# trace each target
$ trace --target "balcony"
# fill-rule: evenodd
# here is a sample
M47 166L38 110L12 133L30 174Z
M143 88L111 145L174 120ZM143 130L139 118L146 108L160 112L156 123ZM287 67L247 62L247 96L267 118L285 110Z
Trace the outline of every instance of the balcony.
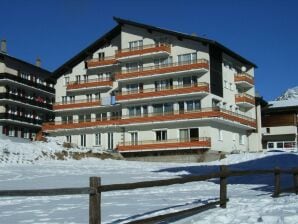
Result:
M99 106L101 105L100 100L93 99L91 100L78 100L67 102L58 102L53 105L53 109L56 110L72 109L77 108L86 108Z
M197 95L207 95L209 92L209 84L207 83L198 83L193 85L175 86L170 87L161 89L147 89L135 91L121 92L116 95L116 101L119 102L135 101L148 100L152 100L153 97L154 99L161 98L166 98L173 97Z
M14 75L6 73L0 73L0 82L3 81L5 82L6 80L11 81L17 82L18 83L22 85L25 85L32 88L32 87L36 88L40 90L42 90L51 94L55 94L55 89L52 87L44 85L40 83L35 82L31 80L26 79L19 76Z
M17 102L21 104L26 104L39 107L42 109L45 109L52 110L52 105L48 103L41 102L36 99L32 99L22 96L13 94L5 93L0 93L0 100L12 100Z
M194 138L190 139L172 139L160 141L153 141L155 140L132 142L127 142L121 143L117 145L117 150L120 152L128 152L149 151L170 150L196 149L203 148L210 148L211 146L211 142L210 138Z
M246 88L246 89L250 88L254 86L254 78L250 75L246 73L238 73L240 74L235 74L234 78L235 84L241 88Z
M89 68L103 68L111 66L117 65L118 62L117 61L115 57L106 57L103 59L93 59L86 61L88 69Z
M143 78L148 78L161 76L172 75L174 72L176 75L186 73L190 74L191 72L200 73L204 73L208 71L209 67L209 65L208 60L204 59L200 59L198 60L181 62L161 65L152 66L140 68L133 70L122 71L116 74L115 76L117 81L126 80L136 79Z
M96 78L98 79L91 79L82 81L78 81L70 82L67 84L67 91L76 91L88 89L103 89L112 88L113 84L112 78L100 79Z
M190 122L204 120L208 120L216 122L223 122L227 124L239 126L244 126L249 129L253 129L256 128L256 123L255 119L245 116L241 115L237 113L222 109L218 108L203 108L203 109L184 112L178 111L174 111L169 113L165 113L161 114L157 113L144 114L140 116L128 117L130 116L115 117L111 117L104 120L99 120L93 119L90 121L85 121L73 120L71 123L57 122L44 123L43 127L43 131L48 132L59 130L70 129L82 128L103 127L112 126L114 127L148 125L164 123L171 123L179 121L186 122Z
M157 57L161 57L168 56L171 52L171 48L169 44L152 44L150 45L144 45L139 47L131 48L124 49L116 51L115 56L116 57L118 61L124 62L129 60L130 61L134 59L138 59L140 56L143 59L147 57L153 57L151 56Z
M31 118L18 115L7 113L0 113L0 120L5 120L16 121L28 123L34 125L40 126L42 124L42 120L38 119Z
M238 106L246 108L251 108L255 106L255 100L254 96L248 95L250 94L242 93L240 94L235 95L235 101Z

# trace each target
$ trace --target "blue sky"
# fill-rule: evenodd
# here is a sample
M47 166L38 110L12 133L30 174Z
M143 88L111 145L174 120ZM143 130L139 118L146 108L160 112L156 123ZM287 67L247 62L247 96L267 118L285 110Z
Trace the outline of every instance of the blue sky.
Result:
M0 0L0 11L1 15L0 38L7 40L9 54L29 62L34 63L37 56L41 57L43 67L51 71L55 69L114 26L113 16L124 18L186 33L192 33L216 40L258 65L255 75L257 91L267 100L271 100L275 98L288 88L298 85L298 72L296 68L298 61L298 1L294 0L203 0L152 0L148 1L144 0L54 0Z

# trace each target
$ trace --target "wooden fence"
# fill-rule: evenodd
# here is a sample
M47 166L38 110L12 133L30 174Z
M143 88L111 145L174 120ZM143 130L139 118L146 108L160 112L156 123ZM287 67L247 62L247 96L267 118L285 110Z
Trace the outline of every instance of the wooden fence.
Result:
M0 197L6 197L23 196L27 197L36 196L49 196L66 195L89 194L89 224L101 224L101 193L110 191L131 190L141 188L167 186L177 184L183 184L193 182L204 181L216 178L220 178L220 191L219 200L197 207L180 211L157 216L135 221L127 222L131 224L142 224L153 223L190 216L209 209L214 208L218 205L222 208L226 208L228 200L227 195L227 178L235 176L256 175L274 174L274 191L272 195L274 197L278 197L281 193L288 192L293 192L298 194L298 167L288 170L282 170L277 167L272 170L256 170L236 171L228 170L227 166L220 166L220 172L196 176L189 176L181 178L176 178L132 183L105 185L101 185L101 177L90 177L90 186L83 188L71 188L49 189L27 190L0 190ZM285 189L281 189L281 174L293 175L293 187Z

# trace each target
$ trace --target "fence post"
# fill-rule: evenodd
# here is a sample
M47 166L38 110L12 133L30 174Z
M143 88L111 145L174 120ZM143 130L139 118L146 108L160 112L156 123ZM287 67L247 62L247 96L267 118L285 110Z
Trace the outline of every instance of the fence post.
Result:
M220 168L220 173L221 171L220 178L220 207L222 208L226 208L227 200L227 173L228 169L226 165L221 165Z
M294 191L297 195L298 193L298 168L293 168L293 177L294 187L295 189Z
M277 166L274 170L274 192L273 197L278 197L280 193L281 189L280 182L281 184L281 174L279 166L278 168Z
M94 194L90 194L89 197L89 224L100 224L101 222L101 193L99 189L98 189L101 185L101 178L99 177L90 177L90 188L94 189L95 190Z

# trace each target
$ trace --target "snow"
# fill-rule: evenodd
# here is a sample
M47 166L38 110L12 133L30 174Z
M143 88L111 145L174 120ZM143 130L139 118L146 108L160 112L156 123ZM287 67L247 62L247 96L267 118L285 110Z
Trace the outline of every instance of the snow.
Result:
M46 161L56 159L55 153L64 151L73 152L85 152L89 151L98 152L102 152L100 147L84 148L83 147L65 148L63 146L63 137L48 137L46 142L38 142L40 141L32 142L16 142L12 140L8 139L0 139L0 164L30 164L35 163L36 160L42 161Z
M136 182L148 180L154 180L200 174L218 171L220 164L226 164L232 170L261 169L266 169L278 166L282 168L290 168L298 165L298 155L293 153L275 153L233 154L223 160L206 163L196 163L188 164L135 162L112 160L102 160L91 158L80 160L72 160L58 161L46 156L40 157L36 160L36 156L40 156L44 150L57 151L61 150L61 144L57 144L57 140L51 140L47 143L21 143L26 145L17 145L24 147L19 149L12 143L6 142L5 147L1 144L1 150L5 148L10 152L17 152L22 153L22 159L16 159L17 155L10 154L0 164L0 189L31 189L77 187L89 187L89 176L101 176L103 184L110 184ZM285 194L278 198L272 198L273 182L273 175L260 175L256 176L228 178L228 193L229 201L226 209L215 208L196 215L179 220L172 220L172 223L182 224L225 223L267 223L273 224L286 223L293 224L298 222L298 196L293 194ZM124 223L134 220L180 210L197 206L217 200L219 196L219 187L218 180L214 180L177 185L122 191L107 192L102 194L102 222L108 224ZM16 224L37 223L49 224L60 223L88 223L88 195L72 195L68 196L36 197L6 197L0 199L0 223L12 223ZM282 187L291 186L293 178L288 174L282 178ZM37 153L31 156L26 154L27 149Z
M280 101L294 99L298 99L298 86L295 87L291 88L290 88L286 91L279 97L275 100Z
M289 107L298 106L298 98L294 99L283 100L277 101L270 101L268 102L269 106L269 108L274 108Z

